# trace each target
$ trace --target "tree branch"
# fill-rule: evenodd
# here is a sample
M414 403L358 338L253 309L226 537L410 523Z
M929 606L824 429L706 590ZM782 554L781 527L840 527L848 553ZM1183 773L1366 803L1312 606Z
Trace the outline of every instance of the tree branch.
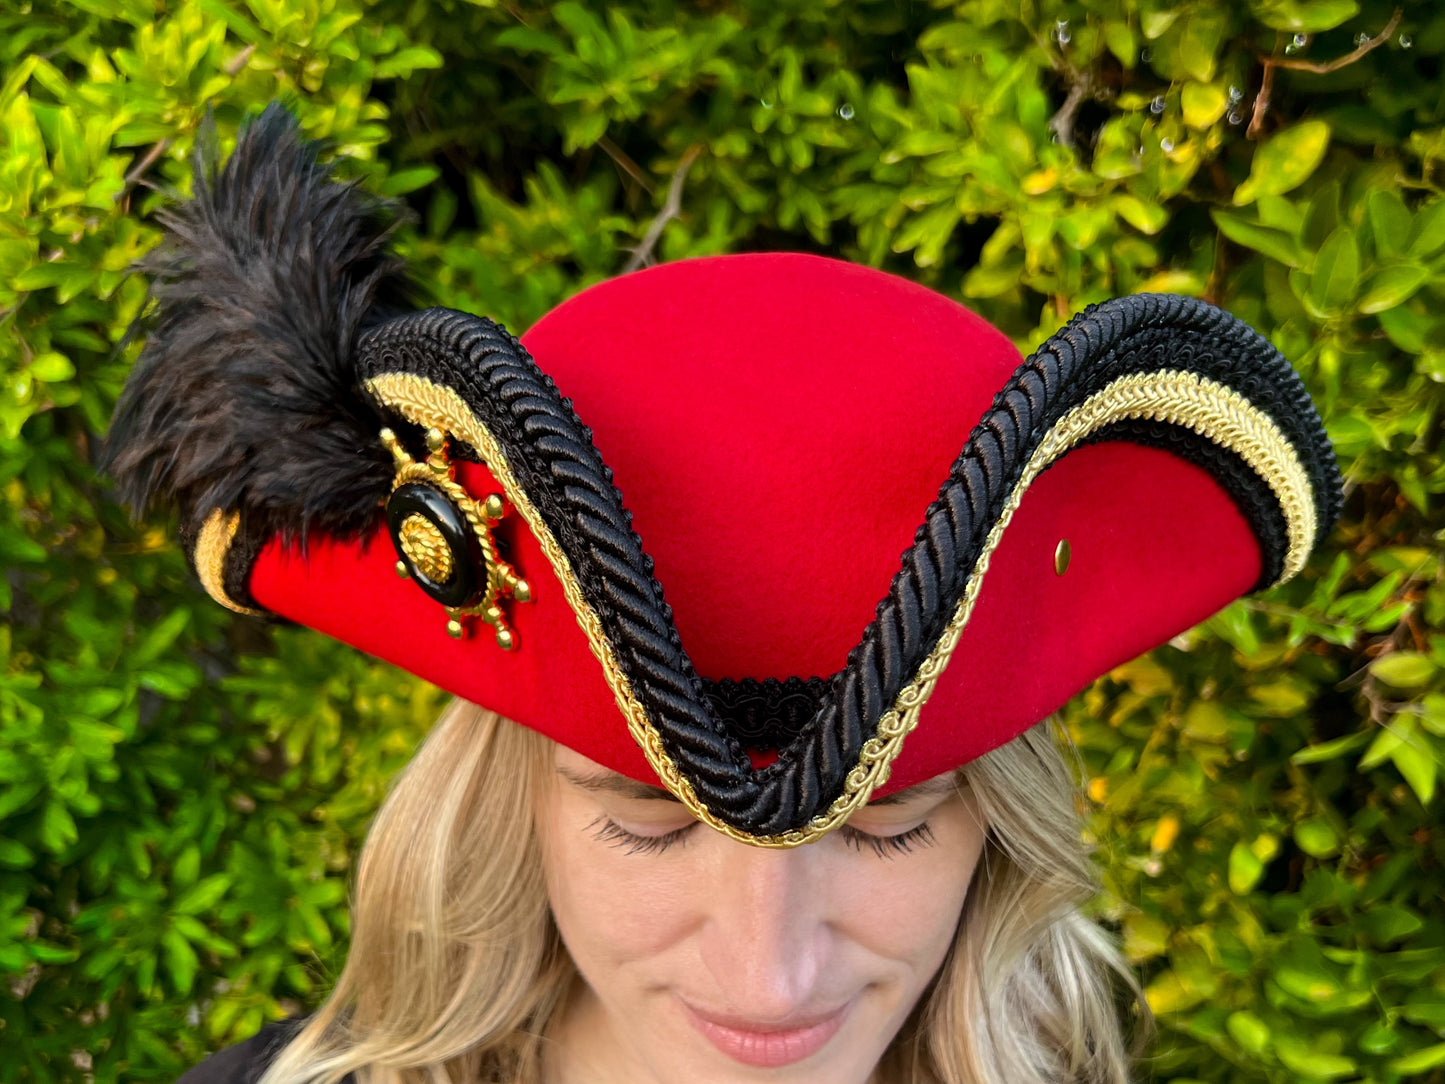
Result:
M653 220L642 240L624 268L624 273L631 272L652 264L654 250L667 224L680 216L683 185L688 171L703 149L702 144L694 144L687 149L679 163L670 181L667 196L662 209Z
M1353 51L1332 61L1321 62L1270 55L1258 55L1263 68L1260 90L1255 100L1251 120L1246 133L1249 139L1259 139L1270 104L1275 71L1280 68L1317 74L1327 74L1341 69L1359 60L1388 40L1398 27L1403 17L1403 9L1396 8L1383 31L1363 42Z
M1377 35L1360 44L1354 51L1332 61L1319 62L1287 58L1268 58L1274 67L1311 72L1318 74L1326 74L1336 71L1357 61L1387 41L1400 24L1403 16L1403 9L1396 8L1384 29Z
M643 169L614 142L608 137L604 135L598 141L597 145L629 176L634 180L650 195L655 193L656 187L652 180Z
M123 213L128 213L129 207L128 200L133 189L155 163L169 148L172 142L171 137L165 137L155 144L148 151L132 168L124 177L123 187L116 197L116 202L123 205Z

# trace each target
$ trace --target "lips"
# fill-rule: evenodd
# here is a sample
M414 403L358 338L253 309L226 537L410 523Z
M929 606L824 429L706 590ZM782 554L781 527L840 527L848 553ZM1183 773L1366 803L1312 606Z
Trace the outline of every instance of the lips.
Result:
M800 1062L821 1050L839 1030L851 1005L847 1005L824 1015L803 1016L779 1022L760 1022L744 1018L704 1012L682 1002L686 1013L693 1025L722 1053L740 1064L761 1068L776 1068Z

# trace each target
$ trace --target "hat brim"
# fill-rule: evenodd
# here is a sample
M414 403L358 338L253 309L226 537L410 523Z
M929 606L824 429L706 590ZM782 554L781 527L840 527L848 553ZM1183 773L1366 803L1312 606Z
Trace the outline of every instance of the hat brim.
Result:
M1180 498L1166 532L1234 538L1237 554L1167 611L1184 628L1250 587L1264 587L1294 575L1338 510L1339 474L1318 418L1294 371L1267 341L1234 317L1195 299L1142 294L1093 307L1076 317L1019 367L975 426L843 670L799 693L817 707L767 764L759 766L692 664L643 544L584 423L512 335L478 317L437 309L395 318L362 337L357 360L364 386L384 411L415 426L447 433L473 493L496 483L526 527L511 538L539 601L517 609L518 632L532 648L500 665L526 672L527 697L509 710L505 676L478 673L425 637L398 637L389 597L360 592L388 627L361 634L343 596L358 594L352 561L388 568L396 557L373 538L302 557L285 545L223 544L238 526L226 517L213 518L202 537L213 593L323 628L546 731L548 712L596 711L599 697L614 702L652 773L702 820L734 837L763 846L795 846L831 831L881 788L970 627L992 563L1004 551L1022 504L1044 475L1096 445L1125 445L1135 451L1127 468L1100 476L1138 506L1156 491ZM1045 698L1080 688L1108 663L1106 652L1044 661L1058 670ZM576 728L557 735L575 746L592 747ZM346 592L317 590L321 581L352 585ZM1103 491L1093 515L1113 516ZM1157 593L1158 584L1142 575L1137 586ZM544 562L551 578L539 584L537 566ZM1165 580L1178 570L1162 562Z

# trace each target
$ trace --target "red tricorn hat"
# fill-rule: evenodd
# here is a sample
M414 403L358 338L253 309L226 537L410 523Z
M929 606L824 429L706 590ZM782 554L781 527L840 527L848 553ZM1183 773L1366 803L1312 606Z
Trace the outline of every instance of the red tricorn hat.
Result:
M926 288L875 270L806 255L757 254L682 261L597 284L549 313L520 341L488 319L444 309L407 311L383 205L334 180L275 107L248 128L223 171L198 170L196 197L168 214L169 239L150 263L159 316L116 414L109 461L133 504L177 503L187 546L205 589L233 610L288 618L349 642L640 780L661 782L705 822L751 844L792 845L824 835L869 798L955 768L1020 734L1102 673L1197 623L1240 595L1293 577L1339 511L1340 476L1317 415L1297 376L1271 344L1234 317L1193 298L1140 294L1088 308L1027 359L981 317Z

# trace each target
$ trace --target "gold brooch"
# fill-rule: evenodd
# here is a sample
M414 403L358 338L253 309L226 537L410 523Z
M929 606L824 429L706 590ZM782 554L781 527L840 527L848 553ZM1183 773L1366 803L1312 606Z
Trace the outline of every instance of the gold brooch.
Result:
M399 575L411 578L420 588L448 610L447 632L458 639L466 633L466 619L477 616L494 628L497 645L511 651L517 641L500 604L507 597L523 603L531 601L530 585L500 555L492 531L508 511L503 495L494 493L479 502L455 480L454 467L446 453L447 436L436 427L426 431L427 458L420 462L412 458L391 429L382 429L380 438L395 460L396 476L386 506L387 524L399 557L396 566Z

